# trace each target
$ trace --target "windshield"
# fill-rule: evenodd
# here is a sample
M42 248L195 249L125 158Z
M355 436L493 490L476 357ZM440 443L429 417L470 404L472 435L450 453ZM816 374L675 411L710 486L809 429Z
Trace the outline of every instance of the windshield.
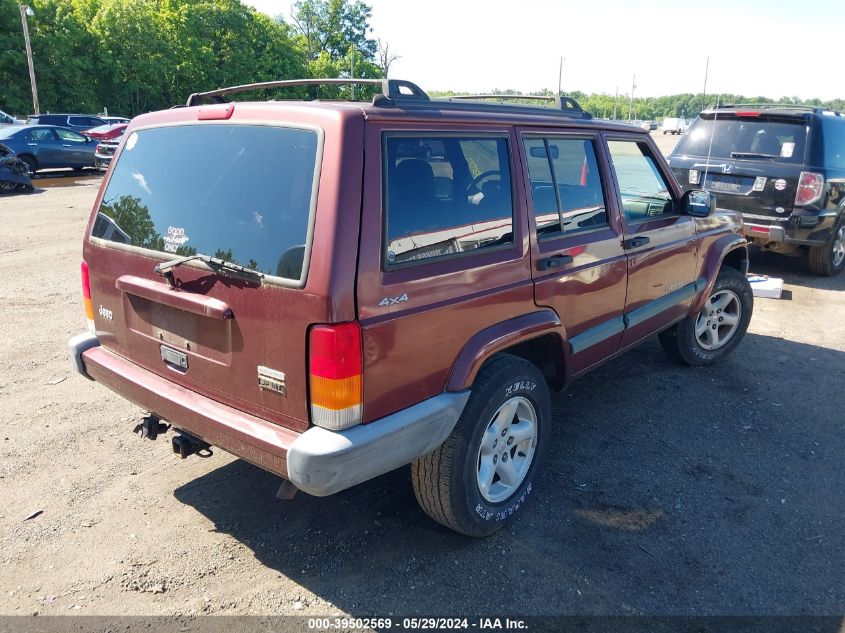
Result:
M281 127L226 124L159 127L130 134L108 184L92 233L94 237L162 252L166 259L202 253L270 275L301 281L306 276L303 267L314 198L318 136L316 131Z
M765 159L773 161L799 164L803 162L806 134L806 128L803 121L765 118L739 118L721 115L715 118L698 118L681 141L673 154L724 159Z

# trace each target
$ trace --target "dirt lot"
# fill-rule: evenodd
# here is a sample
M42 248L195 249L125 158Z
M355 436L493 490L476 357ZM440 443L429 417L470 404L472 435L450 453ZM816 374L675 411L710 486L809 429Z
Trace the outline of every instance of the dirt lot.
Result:
M405 469L332 497L319 499L300 494L291 502L274 501L277 479L218 450L212 458L180 460L170 452L169 440L143 441L130 433L141 412L109 391L70 372L65 340L84 329L78 268L82 233L99 180L67 185L28 195L0 197L0 299L4 324L0 336L0 613L5 614L441 614L840 614L845 612L845 436L842 432L845 408L845 275L833 280L809 277L802 262L756 256L752 270L786 277L787 298L758 301L748 337L729 361L718 367L698 370L676 366L653 341L594 372L554 399L554 446L537 494L518 523L487 540L467 540L430 522L416 506Z

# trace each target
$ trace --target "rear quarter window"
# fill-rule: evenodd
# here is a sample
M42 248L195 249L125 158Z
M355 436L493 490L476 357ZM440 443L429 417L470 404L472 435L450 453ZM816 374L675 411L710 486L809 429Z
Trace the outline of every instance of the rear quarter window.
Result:
M513 243L513 206L508 139L472 136L391 135L385 138L385 229L384 260L387 267L473 252Z
M823 149L824 167L845 170L845 121L839 117L835 118L829 115L823 115L821 119L822 120L823 142Z
M136 131L128 138L107 185L92 233L93 237L161 253L163 259L204 253L285 280L304 282L314 208L321 141L317 130L238 124L189 124Z

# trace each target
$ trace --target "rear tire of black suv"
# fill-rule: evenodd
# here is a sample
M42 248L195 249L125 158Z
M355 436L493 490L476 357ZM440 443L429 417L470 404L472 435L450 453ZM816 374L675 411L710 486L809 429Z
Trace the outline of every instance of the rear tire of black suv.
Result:
M697 366L711 365L730 353L739 343L745 335L753 310L753 295L751 287L746 277L736 269L728 267L722 267L704 307L699 314L690 316L659 335L660 342L665 351L673 358L688 365Z
M457 532L474 537L486 536L498 530L517 513L533 490L536 478L541 469L550 438L551 409L549 389L542 374L533 364L520 358L504 354L493 359L479 372L464 410L450 436L437 450L412 463L412 481L415 494L420 506L432 519Z
M812 273L819 276L833 276L839 274L845 267L845 220L840 219L833 229L831 238L826 245L809 248L809 266Z

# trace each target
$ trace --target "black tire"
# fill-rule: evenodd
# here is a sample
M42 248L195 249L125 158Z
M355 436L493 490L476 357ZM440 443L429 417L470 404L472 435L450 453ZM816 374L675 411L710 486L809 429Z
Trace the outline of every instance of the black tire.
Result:
M27 154L23 154L18 156L19 159L25 163L26 163L30 176L34 176L38 168L37 160L32 156Z
M810 247L808 261L811 272L816 275L828 277L838 275L845 267L845 258L839 254L845 238L845 221L841 218L835 225L832 231L830 240L824 246Z
M534 364L517 357L503 354L494 358L479 372L464 410L450 436L437 450L412 463L412 483L419 505L432 519L462 534L477 537L486 536L498 530L517 513L533 490L536 478L541 469L550 439L551 410L549 389L543 376ZM482 438L489 447L491 441L499 442L498 431L488 433L498 418L493 419L502 406L515 403L527 413L531 407L536 417L536 430L533 441L533 457L527 458L528 449L520 450L505 439L489 455L488 465L500 458L504 464L509 459L503 455L510 450L511 469L521 457L527 469L518 486L514 481L512 493L502 490L508 496L495 502L488 500L481 491L478 480L481 461ZM495 485L509 489L502 479L496 480L498 470L494 467L490 488L491 494ZM497 452L505 447L501 458ZM514 412L507 424L514 421Z
M19 189L19 184L10 181L6 181L0 180L0 194L11 193Z
M734 268L722 267L705 305L705 309L698 314L689 316L679 323L660 333L659 340L665 351L673 358L685 364L693 366L707 366L715 363L728 354L738 345L746 333L753 311L753 295L751 287L745 276ZM725 338L715 348L708 348L695 332L700 318L705 326L702 336L711 334L706 330L714 331L717 338L721 333ZM738 305L738 309L723 313L715 308L709 313L704 312L714 299L726 297L731 301L731 306ZM722 320L736 315L736 327L731 331L728 325L722 325Z

